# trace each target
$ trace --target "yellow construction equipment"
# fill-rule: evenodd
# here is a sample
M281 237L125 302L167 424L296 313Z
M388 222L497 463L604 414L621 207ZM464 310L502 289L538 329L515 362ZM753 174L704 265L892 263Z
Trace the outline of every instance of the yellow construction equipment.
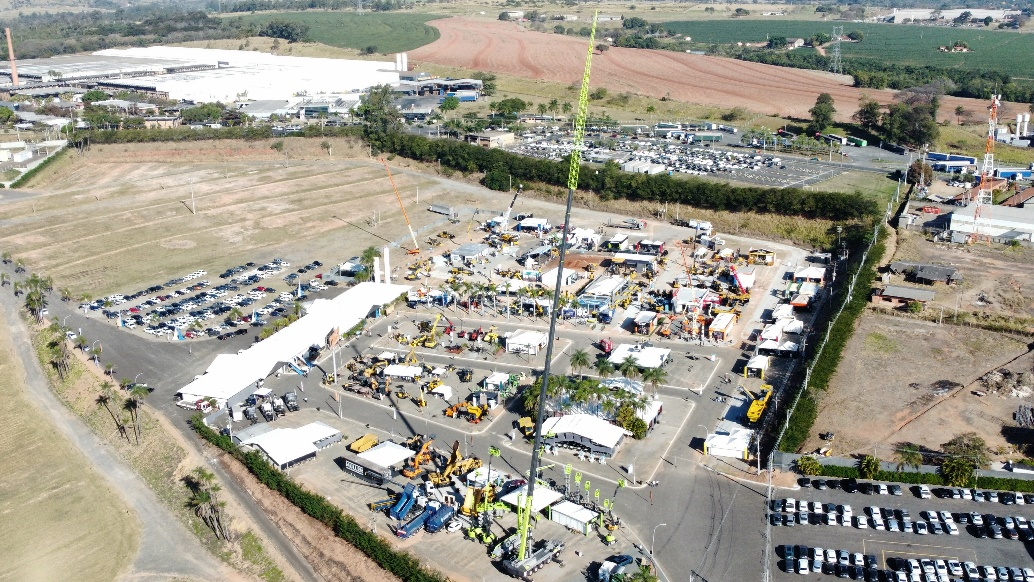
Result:
M459 441L456 441L449 461L440 473L438 472L430 473L428 477L431 483L438 486L448 484L453 474L461 475L478 468L482 467L482 462L476 457L464 459L459 450Z
M362 453L377 445L378 443L378 439L375 435L368 433L350 443L348 448L355 453Z
M448 417L453 418L457 416L461 409L466 407L466 402L459 402L449 407L444 411L444 415Z
M530 417L521 417L517 422L517 428L521 430L525 437L530 437L534 435L535 425L535 420Z
M414 404L421 408L426 407L426 401L424 395L424 391L422 388L419 395L412 398Z
M427 439L415 456L411 459L411 464L402 470L403 477L414 478L420 475L424 470L422 465L429 463L431 461L430 450L433 440Z
M407 365L414 366L418 364L418 362L415 351L415 347L411 347L411 348L403 362Z
M436 235L440 238L452 240L455 239L455 235L447 231L443 231Z
M468 405L466 409L467 414L470 416L469 422L475 424L479 423L483 415L488 412L488 405L482 407L480 406Z
M753 398L747 412L747 420L752 423L758 422L763 414L766 408L773 391L773 386L765 384L760 387L760 396L756 396L744 388L743 391Z
M472 516L478 514L478 508L487 505L493 501L495 492L493 486L490 484L483 488L468 487L465 497L463 505L460 510L462 515Z
M410 396L405 390L404 388L400 389L396 392L396 398L401 401L402 400L408 399Z
M483 337L483 341L487 343L493 344L498 342L499 336L497 330L497 326L492 325Z
M407 249L407 253L412 254L419 254L419 245L415 233L409 220L400 195L395 184L386 160L381 159L387 173L392 186L397 198L399 205L412 238L414 249Z

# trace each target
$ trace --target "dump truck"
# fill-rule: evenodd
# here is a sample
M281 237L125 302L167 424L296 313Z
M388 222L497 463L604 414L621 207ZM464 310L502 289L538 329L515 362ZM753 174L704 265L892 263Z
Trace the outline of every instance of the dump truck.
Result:
M444 505L437 509L426 522L426 528L429 533L435 533L441 530L446 524L455 514L455 507L448 505Z
M400 523L396 529L396 535L400 538L405 539L409 537L426 523L429 518L435 513L436 509L429 504L420 514L404 525Z
M409 513L416 500L416 485L412 483L408 483L405 487L397 502L389 511L389 515L392 519L400 521Z
M368 433L350 443L348 448L352 451L358 454L366 451L378 444L378 439L373 433Z

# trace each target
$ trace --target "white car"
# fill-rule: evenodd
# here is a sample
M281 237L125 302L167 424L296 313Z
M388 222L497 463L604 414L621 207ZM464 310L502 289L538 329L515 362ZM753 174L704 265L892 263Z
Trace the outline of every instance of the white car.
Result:
M935 570L938 576L948 576L948 570L946 562L939 559L934 561Z
M1025 582L1030 582L1034 581L1034 569L1028 567L1022 569L1023 575L1024 573Z
M949 535L959 535L960 531L957 525L953 522L946 522L944 525L945 529Z
M982 576L985 580L997 580L997 575L995 570L992 566L982 565L980 569Z
M980 575L974 562L966 562L962 564L964 570L966 578L970 580L974 580L979 579Z
M77 337L76 333L72 331L67 331L66 334L66 339L71 342L75 341Z
M810 501L810 512L818 514L824 514L823 508L821 503L816 501Z
M876 485L876 487L878 494L883 495L887 495L889 492L888 486L885 484L881 483Z
M797 573L800 574L808 574L811 570L810 566L810 561L806 558L798 558Z
M940 519L946 523L954 521L953 517L950 512L946 511L940 511L939 514Z
M955 560L947 560L947 567L950 572L951 576L963 576L963 571L962 564Z
M797 506L795 498L787 498L784 502L784 511L792 513L797 511Z
M930 499L932 495L930 490L927 485L919 485L919 497L922 499Z
M853 515L853 511L850 505L845 505L840 506L840 512L845 518L849 520Z
M868 520L863 516L854 516L855 523L855 527L859 529L868 529Z

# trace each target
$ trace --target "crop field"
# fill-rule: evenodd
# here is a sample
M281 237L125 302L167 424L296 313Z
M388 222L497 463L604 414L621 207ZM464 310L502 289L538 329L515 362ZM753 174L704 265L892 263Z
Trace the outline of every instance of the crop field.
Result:
M92 471L82 456L27 399L24 388L19 384L24 374L14 355L4 318L0 314L0 397L5 403L0 418L4 430L0 438L1 479L0 486L0 545L6 558L0 561L0 580L80 580L86 582L111 581L127 568L136 551L139 537L133 515L125 504L100 476Z
M873 58L889 63L909 65L929 65L980 70L1000 70L1017 77L1030 78L1034 77L1034 34L1009 32L992 29L982 29L864 23L853 23L775 20L723 20L719 21L679 21L663 23L667 28L692 37L694 42L727 44L738 42L764 42L768 36L807 37L823 32L830 34L834 24L843 25L846 33L856 30L864 32L864 39L858 42L843 41L841 49L844 58ZM966 42L971 50L967 53L945 53L938 51L938 47L952 44L956 41Z
M391 53L410 50L433 42L440 37L438 30L426 25L427 21L440 17L436 15L407 13L374 13L362 14L312 11L308 12L294 12L254 14L235 16L247 23L253 22L259 27L274 19L308 25L310 40L336 47L358 49L376 46L375 53Z

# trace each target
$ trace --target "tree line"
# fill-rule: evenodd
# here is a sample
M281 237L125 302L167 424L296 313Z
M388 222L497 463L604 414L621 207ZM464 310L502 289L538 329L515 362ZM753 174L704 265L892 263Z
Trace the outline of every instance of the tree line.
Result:
M218 2L209 2L207 7L210 11L215 12L220 10L224 13L247 13L259 11L293 11L322 10L337 11L354 9L356 5L355 0L246 0L223 5L220 6ZM363 9L377 11L387 11L404 9L413 6L412 2L404 0L374 0L363 3Z
M600 167L582 166L579 189L596 194L603 199L624 199L636 201L676 202L704 209L738 212L759 212L835 220L858 220L875 216L880 211L875 201L857 192L853 194L810 190L734 186L730 184L661 174L650 175L623 172L616 163L609 162ZM437 162L465 173L486 172L505 172L517 180L560 186L566 186L569 167L569 156L559 161L531 158L497 149L488 149L454 140L433 139L404 133L369 133L366 138L375 149L426 162Z

